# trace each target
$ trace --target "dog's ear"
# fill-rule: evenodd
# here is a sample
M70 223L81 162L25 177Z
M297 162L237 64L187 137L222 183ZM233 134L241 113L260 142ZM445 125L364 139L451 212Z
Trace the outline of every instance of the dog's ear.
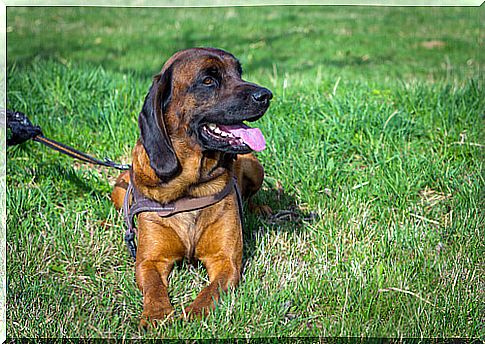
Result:
M171 90L172 68L170 67L161 74L155 76L151 87L145 99L142 110L139 116L138 120L141 136L141 141L149 158L151 167L162 182L167 182L179 172L179 163L166 129L164 115L165 114L171 99Z

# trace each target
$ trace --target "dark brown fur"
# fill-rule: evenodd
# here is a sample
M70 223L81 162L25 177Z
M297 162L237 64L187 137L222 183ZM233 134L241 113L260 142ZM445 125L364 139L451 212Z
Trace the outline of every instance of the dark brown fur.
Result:
M163 318L174 312L167 292L168 278L174 263L184 258L200 260L206 267L211 283L204 288L190 306L186 308L184 314L197 315L207 314L219 297L219 293L237 285L240 279L242 259L242 231L236 195L234 191L221 201L205 209L177 214L167 218L161 218L155 213L146 212L138 216L138 250L136 260L136 281L143 294L143 311L140 325L145 326L155 320ZM171 101L165 113L156 116L164 116L163 121L179 164L177 175L163 182L151 166L150 158L140 139L131 154L135 185L142 194L163 204L185 196L201 197L214 194L222 190L231 178L235 175L242 194L245 198L249 198L257 192L262 184L264 173L262 166L253 154L240 154L235 161L222 152L204 150L192 136L188 135L190 120L196 106L202 106L186 90L194 82L195 72L215 59L231 74L236 67L236 59L225 56L219 57L217 51L196 49L179 52L169 59L159 75L155 77L154 85L168 68L172 68L172 78ZM112 200L118 210L121 207L126 190L125 186L130 177L126 171L119 176L112 194ZM271 211L268 207L258 207L250 202L250 209L263 212ZM217 99L211 99L202 105L209 107L213 106Z

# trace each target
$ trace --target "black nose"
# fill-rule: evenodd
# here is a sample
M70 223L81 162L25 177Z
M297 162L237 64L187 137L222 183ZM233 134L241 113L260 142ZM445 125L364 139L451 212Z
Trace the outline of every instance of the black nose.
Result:
M252 94L252 98L257 102L266 102L272 99L273 96L271 91L265 88L260 88Z

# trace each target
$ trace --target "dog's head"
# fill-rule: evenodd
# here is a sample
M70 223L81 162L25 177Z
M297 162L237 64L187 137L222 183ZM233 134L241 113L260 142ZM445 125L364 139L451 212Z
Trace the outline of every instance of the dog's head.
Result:
M239 61L231 54L222 50L209 48L196 48L181 51L172 56L165 64L160 74L156 75L139 116L139 123L142 143L149 157L151 166L162 181L168 180L178 172L179 164L170 137L185 140L190 145L203 151L218 151L235 154L240 154L263 150L266 142L259 129L247 126L244 122L251 122L261 118L268 108L273 94L267 89L241 79L242 70Z

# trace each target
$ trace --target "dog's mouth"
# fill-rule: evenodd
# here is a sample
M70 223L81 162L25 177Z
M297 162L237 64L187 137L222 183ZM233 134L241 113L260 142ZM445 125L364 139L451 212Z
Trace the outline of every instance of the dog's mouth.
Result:
M244 153L252 151L261 151L265 149L266 145L265 139L260 129L250 127L243 123L225 125L213 123L205 123L201 125L200 133L205 146L208 148L226 151L230 151L236 153Z

